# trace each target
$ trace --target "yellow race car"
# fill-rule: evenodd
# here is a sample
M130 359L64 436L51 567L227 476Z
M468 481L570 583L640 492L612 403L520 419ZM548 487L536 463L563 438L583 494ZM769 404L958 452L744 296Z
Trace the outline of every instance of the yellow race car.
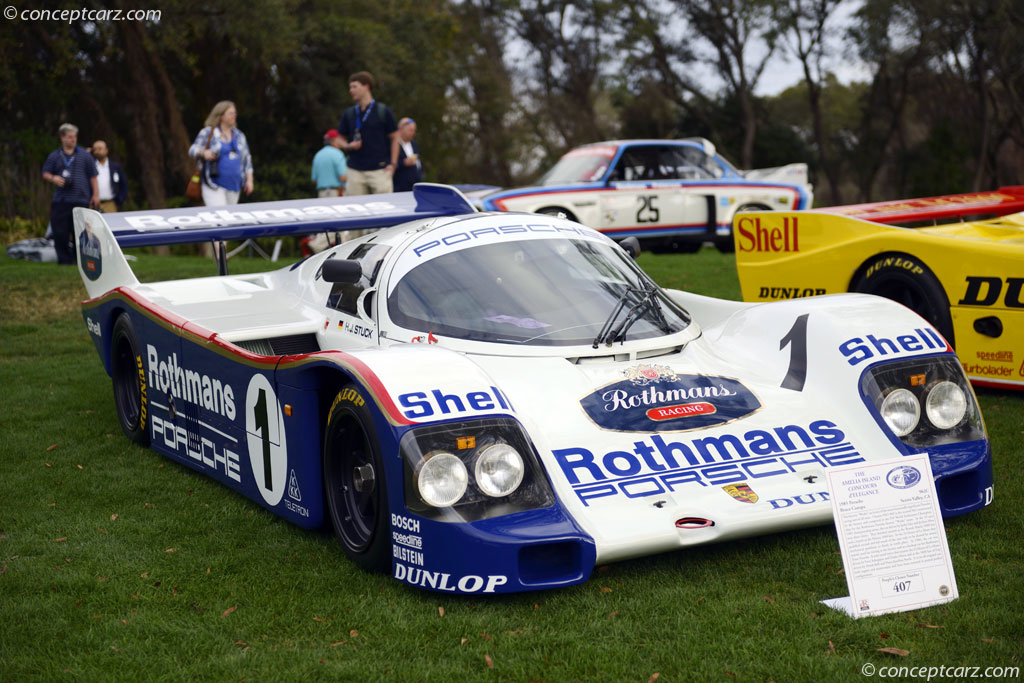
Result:
M847 292L875 294L900 302L931 322L955 349L968 376L975 384L1024 391L1024 185L988 192L845 206L798 212L745 212L735 216L733 233L739 278L744 301L769 301ZM853 362L883 357L898 340L877 339L866 333L839 350Z

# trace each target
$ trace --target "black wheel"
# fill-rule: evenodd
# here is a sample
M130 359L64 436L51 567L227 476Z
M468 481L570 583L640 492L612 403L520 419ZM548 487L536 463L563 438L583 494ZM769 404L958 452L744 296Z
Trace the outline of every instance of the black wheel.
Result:
M372 418L365 395L357 385L349 384L340 390L329 413L323 447L323 471L329 515L335 532L347 557L366 571L383 572L390 570L388 509L386 480Z
M702 238L689 238L678 236L665 238L645 239L641 241L643 248L654 253L696 253L703 246Z
M715 247L722 253L735 253L735 246L734 237L730 226L730 233L726 236L718 236L715 240ZM771 207L761 204L746 204L739 207L734 213L733 221L734 223L736 214L745 211L770 211Z
M877 255L863 264L851 281L850 291L878 295L895 301L913 310L939 330L950 344L955 346L955 342L948 298L938 280L929 268L917 258L907 254L891 252Z
M534 212L538 214L561 217L574 222L579 222L578 218L569 210L559 207L546 207Z
M145 447L150 441L147 429L148 412L146 387L147 379L138 341L130 316L123 312L116 320L111 333L110 364L115 403L122 431L133 441Z

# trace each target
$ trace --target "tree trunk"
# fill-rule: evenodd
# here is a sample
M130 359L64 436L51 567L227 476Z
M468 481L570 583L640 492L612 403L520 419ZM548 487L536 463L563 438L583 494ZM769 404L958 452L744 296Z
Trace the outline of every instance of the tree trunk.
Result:
M124 52L123 64L126 81L123 91L129 96L129 135L137 152L144 159L140 166L140 177L146 201L150 208L163 208L165 204L163 145L158 141L162 128L160 124L160 110L161 104L154 86L149 67L150 60L145 47L142 22L123 21L116 24Z

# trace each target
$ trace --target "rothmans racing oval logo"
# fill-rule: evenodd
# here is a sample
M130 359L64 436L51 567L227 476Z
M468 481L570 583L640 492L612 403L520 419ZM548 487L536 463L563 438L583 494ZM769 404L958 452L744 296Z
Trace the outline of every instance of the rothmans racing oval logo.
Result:
M685 431L721 425L750 415L763 407L755 395L737 380L720 376L679 374L666 366L643 364L623 371L624 380L607 385L583 398L580 402L582 408L594 423L603 429L626 432Z
M78 250L82 271L90 281L95 281L102 275L102 250L100 241L93 232L87 222L81 233L78 242Z

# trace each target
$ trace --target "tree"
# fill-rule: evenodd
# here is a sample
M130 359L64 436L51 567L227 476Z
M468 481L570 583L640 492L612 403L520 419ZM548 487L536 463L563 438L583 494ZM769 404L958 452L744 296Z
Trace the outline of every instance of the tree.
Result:
M453 62L457 76L448 87L450 94L447 124L444 128L453 139L452 146L463 150L462 164L445 165L442 177L471 179L477 182L508 186L514 184L510 162L514 157L516 142L511 128L514 97L512 79L504 60L506 44L500 18L487 2L467 2L455 7L459 27L459 39L452 42Z
M614 2L603 0L496 0L493 6L508 30L522 41L528 51L529 64L526 69L531 86L515 94L531 101L531 122L545 124L544 129L538 128L539 141L549 156L557 156L568 147L609 137L613 131L614 123L601 117L598 105L602 84L602 71L609 62L609 49L614 39Z
M827 73L823 63L827 54L826 33L828 22L842 0L781 0L774 8L775 17L783 42L787 48L798 60L802 67L808 100L813 122L814 139L819 166L829 182L832 204L842 204L839 177L839 164L828 144L823 118L822 94Z
M716 105L703 84L695 78L692 66L697 60L692 41L686 39L686 27L678 27L678 18L645 0L624 0L624 10L620 19L622 28L618 46L625 59L624 68L619 76L620 100L630 135L641 136L652 128L671 138L693 133L689 130L680 129L680 122L686 119L694 120L711 138L718 138L717 118L713 114ZM675 104L674 111L664 105L668 102Z
M777 30L771 19L772 0L672 0L673 4L684 14L693 30L711 44L713 52L706 60L716 71L726 84L727 97L734 100L740 110L743 138L740 155L740 163L745 168L750 168L753 161L753 152L757 129L757 116L754 92L768 62L776 48ZM762 54L754 55L758 46L763 46Z

